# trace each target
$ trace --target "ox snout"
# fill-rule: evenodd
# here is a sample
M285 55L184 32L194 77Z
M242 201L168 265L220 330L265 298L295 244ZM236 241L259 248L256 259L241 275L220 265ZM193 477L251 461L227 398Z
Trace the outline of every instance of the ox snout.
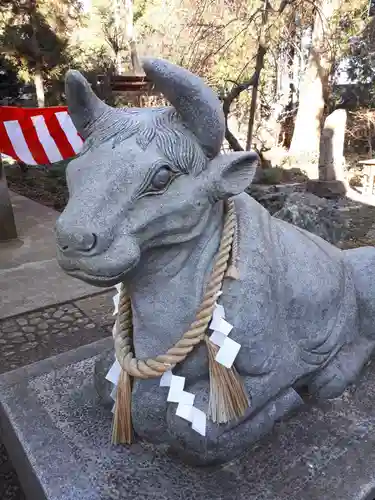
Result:
M57 246L60 250L67 253L79 255L87 253L91 251L95 251L98 245L98 235L82 228L78 228L74 231L65 231L60 229L57 224L56 229Z
M74 258L78 258L85 255L93 255L102 253L110 246L111 241L104 237L106 236L100 234L94 229L69 220L62 215L57 221L55 227L56 241L58 249L65 255Z
M62 269L70 275L95 286L105 287L114 285L124 280L127 273L139 264L140 250L134 237L123 233L115 239L108 234L101 234L94 230L66 222L62 216L57 221L55 228L57 248L57 260Z

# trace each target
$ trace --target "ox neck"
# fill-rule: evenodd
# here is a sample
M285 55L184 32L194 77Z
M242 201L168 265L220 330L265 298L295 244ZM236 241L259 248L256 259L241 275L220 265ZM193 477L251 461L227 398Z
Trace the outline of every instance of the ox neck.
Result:
M154 356L163 352L179 339L194 320L204 295L213 268L215 257L219 248L223 228L224 216L224 206L223 202L218 202L211 209L208 222L203 233L194 239L187 242L168 246L158 249L153 249L143 255L141 264L131 277L131 284L126 286L132 303L133 315L134 345L136 357Z

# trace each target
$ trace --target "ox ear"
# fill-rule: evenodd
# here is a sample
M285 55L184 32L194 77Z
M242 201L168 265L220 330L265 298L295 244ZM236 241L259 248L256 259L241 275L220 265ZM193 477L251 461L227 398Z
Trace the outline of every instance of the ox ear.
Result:
M250 185L255 174L259 162L259 158L257 154L253 152L236 152L227 154L219 155L210 162L207 168L209 177L211 180L211 187L212 193L215 199L225 199L241 193Z

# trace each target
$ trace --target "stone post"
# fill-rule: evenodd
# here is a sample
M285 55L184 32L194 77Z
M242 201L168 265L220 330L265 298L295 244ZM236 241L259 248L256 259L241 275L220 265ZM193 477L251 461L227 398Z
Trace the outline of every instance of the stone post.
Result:
M321 133L319 159L319 180L312 180L307 183L307 190L318 196L328 198L338 198L346 195L344 146L345 132L347 117L347 112L343 109L337 109L326 118L323 129Z
M13 211L8 189L7 183L5 175L5 170L2 161L1 154L0 156L0 241L5 241L17 238L17 233Z
M344 181L345 177L344 172L345 163L344 152L344 146L345 132L347 117L347 112L343 109L337 109L326 118L321 135L320 145L319 168L319 179L325 181Z

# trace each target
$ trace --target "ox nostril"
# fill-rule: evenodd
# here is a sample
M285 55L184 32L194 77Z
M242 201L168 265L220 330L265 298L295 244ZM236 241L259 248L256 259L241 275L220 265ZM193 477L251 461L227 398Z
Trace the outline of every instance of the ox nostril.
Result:
M81 232L77 231L76 233L72 234L71 245L72 249L82 252L89 252L95 248L97 242L97 238L96 234L92 233Z
M98 241L98 237L95 233L87 232L79 228L67 230L61 227L57 227L57 243L59 248L64 252L73 251L73 252L86 253L91 251L95 249L97 245Z
M92 238L92 241L91 246L86 250L88 251L93 250L97 245L97 235L94 233L91 234Z

